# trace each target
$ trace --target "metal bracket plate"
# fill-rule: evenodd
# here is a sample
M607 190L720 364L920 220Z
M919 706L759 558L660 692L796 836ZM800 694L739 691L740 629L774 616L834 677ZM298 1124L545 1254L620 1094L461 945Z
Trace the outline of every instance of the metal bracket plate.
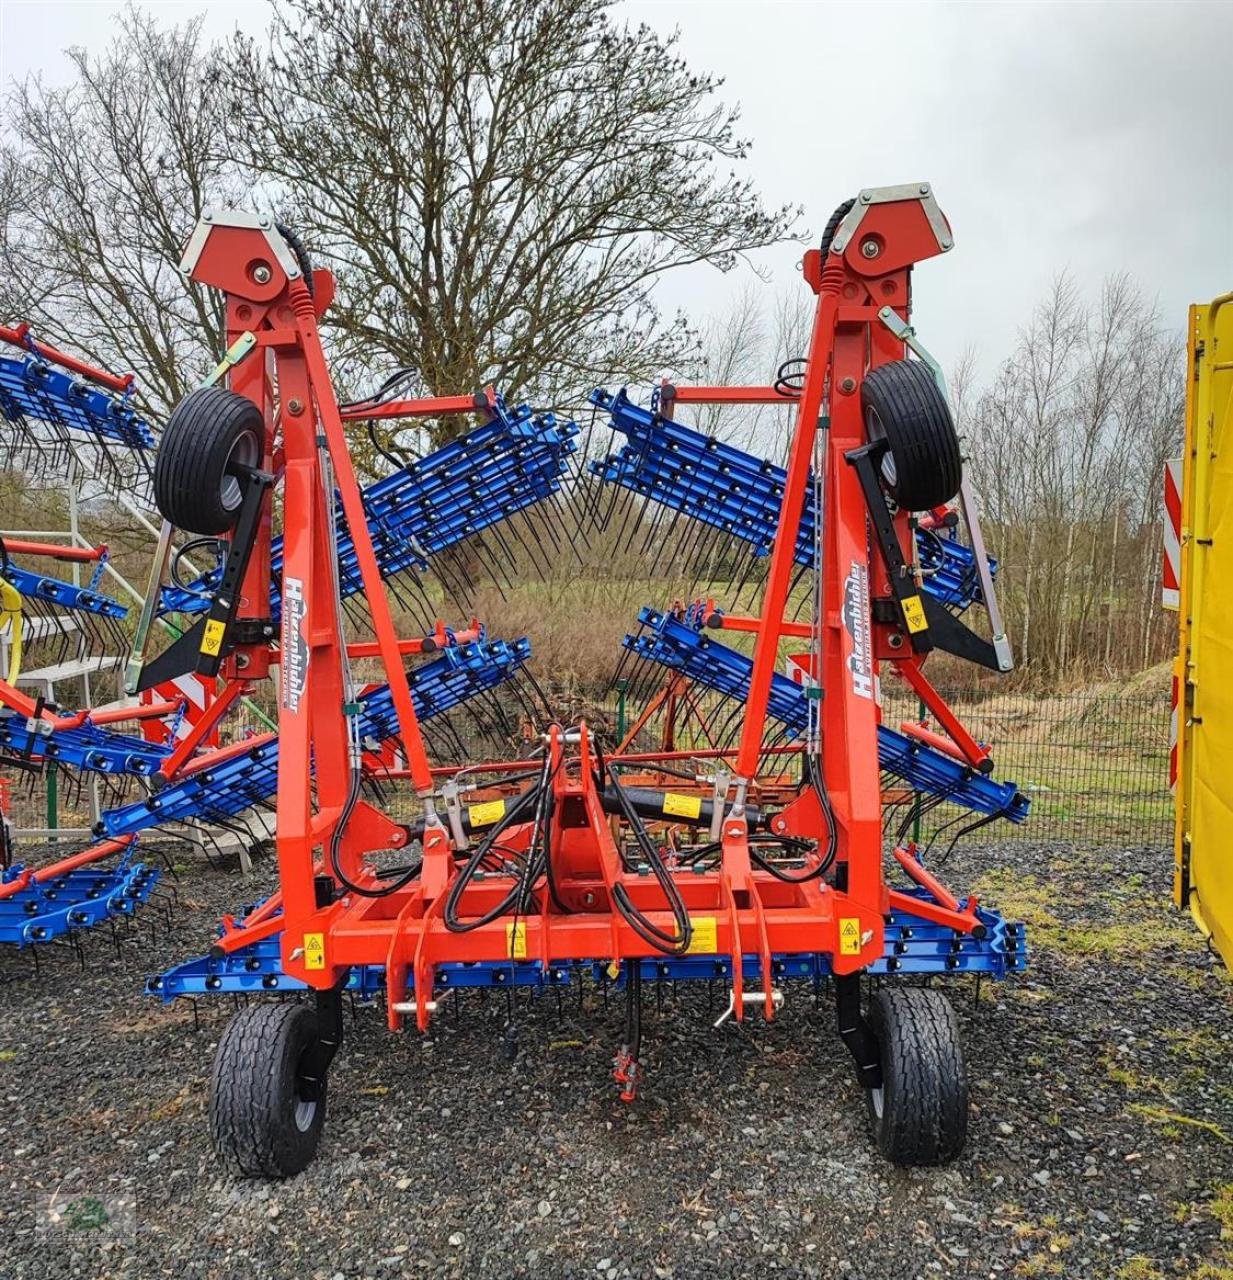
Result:
M942 251L946 252L953 248L953 238L929 183L908 183L884 187L863 189L859 194L852 208L842 221L831 242L831 251L838 253L844 250L859 227L868 208L874 205L915 199L921 203L924 213Z
M238 227L257 230L263 233L273 255L289 279L299 279L302 273L297 258L278 231L271 217L234 209L218 210L208 206L202 210L200 218L187 243L179 267L180 273L188 277L195 268L203 251L211 229L216 226Z

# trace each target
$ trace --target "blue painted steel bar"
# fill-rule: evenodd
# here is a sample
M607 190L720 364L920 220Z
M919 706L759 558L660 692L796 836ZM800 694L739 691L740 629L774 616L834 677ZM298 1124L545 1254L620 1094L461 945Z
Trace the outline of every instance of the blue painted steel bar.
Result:
M131 915L150 896L159 878L159 869L126 858L118 866L104 871L94 868L78 869L53 881L36 883L8 898L0 900L0 943L20 947L45 942L122 915ZM18 863L0 874L0 882L10 881L20 875L23 869Z
M85 612L116 619L124 619L128 613L128 608L111 598L90 588L82 587L19 567L10 562L0 568L0 574L24 597L48 603L64 609Z
M112 837L129 834L169 822L191 820L209 821L230 818L274 795L277 783L278 741L276 737L257 744L252 749L205 766L138 802L104 812L96 833ZM495 640L447 649L437 658L411 673L411 690L417 716L423 721L448 711L476 695L512 679L531 657L529 641L521 639L510 642ZM388 685L372 689L361 699L360 732L363 739L374 746L398 734L397 717Z
M1013 782L998 782L936 750L885 725L878 726L880 767L917 789L983 814L998 814L1017 824L1027 817L1030 803ZM638 617L644 628L641 635L624 637L623 645L635 655L681 673L694 682L742 703L746 700L753 660L718 641L701 628L699 610L691 609L684 620L652 608L643 608ZM804 738L808 728L808 704L805 690L785 675L773 675L767 714L784 725L791 738Z
M785 480L785 469L632 403L624 389L614 394L597 388L589 400L609 414L610 426L629 440L618 453L590 464L590 471L607 483L617 484L751 545L755 556L768 556L774 541ZM916 534L924 590L946 604L964 610L981 595L973 551L955 538L920 529ZM812 565L816 546L814 511L806 505L795 546L795 560L802 565ZM991 572L996 574L996 561L989 559Z
M364 488L362 497L382 577L410 570L426 570L431 557L548 498L560 490L578 429L574 422L559 423L553 414L536 414L526 405L510 410L497 397L494 419L400 470ZM204 612L222 574L218 566L185 587L165 586L159 599L162 612ZM338 508L340 594L346 598L361 592L362 585L353 543L339 504ZM271 610L275 619L281 614L278 588L282 567L282 537L275 537L272 548Z
M154 774L171 751L170 747L145 741L141 738L110 732L87 722L77 727L57 729L46 734L32 731L25 717L6 708L0 708L0 752L18 755L35 762L54 761L84 770L108 774L146 776Z
M983 974L999 979L1026 968L1027 952L1024 925L1008 922L994 909L978 905L976 915L987 931L981 940L900 910L893 911L886 927L884 954L868 968L873 974ZM179 964L148 980L145 992L168 1001L184 996L269 993L308 990L301 982L282 973L277 934L218 958L207 955ZM549 988L569 985L580 971L598 983L606 981L607 960L543 964L531 960L439 964L433 973L436 994L453 989L511 987ZM732 960L730 954L648 958L641 961L643 981L694 981L731 978ZM773 955L772 962L775 979L822 977L830 973L830 957L823 953ZM346 989L365 1000L384 993L384 969L379 965L351 969ZM746 984L757 985L761 980L759 956L745 955L742 966ZM622 987L627 965L613 986ZM912 895L930 901L922 889Z
M114 441L135 450L151 449L155 443L155 437L144 419L139 416L126 395L112 393L63 370L33 354L0 356L0 416L21 428L28 417L66 430L79 432L95 440Z

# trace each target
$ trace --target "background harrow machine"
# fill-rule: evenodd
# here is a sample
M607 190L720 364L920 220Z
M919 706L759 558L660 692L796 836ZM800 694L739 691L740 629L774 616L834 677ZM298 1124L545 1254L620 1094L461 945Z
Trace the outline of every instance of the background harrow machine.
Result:
M25 324L12 328L0 326L0 416L6 424L0 456L3 467L17 466L28 475L62 474L75 465L88 475L99 478L111 487L141 487L149 478L149 456L155 445L155 436L134 405L135 381L133 374L114 375L35 339Z
M921 667L935 647L1005 670L1010 658L943 388L909 324L911 267L950 248L952 234L927 185L865 191L839 210L803 270L817 301L809 354L788 388L663 388L649 412L597 392L630 445L588 473L572 505L581 528L603 528L604 514L585 485L624 486L762 553L767 565L758 613L739 617L712 606L643 616L652 634L628 642L636 654L736 705L727 740L706 750L615 751L588 722L542 724L518 759L443 766L409 675L382 578L423 565L436 537L484 530L485 494L504 516L555 495L574 431L485 395L338 405L317 326L333 296L333 281L269 220L227 210L202 216L181 269L225 298L228 383L194 391L171 413L157 452L153 490L167 525L225 544L216 578L188 583L178 606L201 611L189 633L140 674L145 684L169 667L251 683L280 667L276 771L278 893L225 926L210 954L151 982L158 994L308 990L312 1003L255 1002L237 1013L217 1047L209 1108L215 1145L246 1174L291 1175L313 1159L325 1120L328 1068L342 1041L342 993L383 994L389 1028L429 1027L442 993L458 986L558 986L589 973L624 991L628 1027L614 1070L625 1099L637 1094L643 980L723 977L731 1019L775 1018L790 977L826 977L881 1151L903 1165L945 1162L961 1150L968 1125L966 1083L953 1014L940 990L894 984L863 1000L862 974L1009 972L1024 964L1023 930L938 881L901 828L884 858L883 771L984 820L1024 818L1027 804L934 692ZM437 470L420 464L363 491L347 448L346 419L478 412L506 452L460 450ZM794 403L795 425L785 469L729 451L673 423L680 404L732 400ZM909 680L938 728L881 726L877 682L888 667ZM387 783L414 794L414 816L396 822L364 789L379 751ZM362 597L375 639L351 643L343 600ZM367 697L352 664L359 657L383 667L385 687ZM711 638L717 627L753 637L749 658ZM800 684L777 675L783 644L796 642ZM990 640L959 617L978 599L989 613ZM539 476L528 486L501 474L515 456ZM558 527L539 548L547 556L572 553ZM969 529L967 546L953 538L955 499ZM274 490L281 489L282 541L271 530ZM893 890L884 871L889 860L909 881ZM788 784L764 790L767 763Z
M8 534L0 540L0 768L48 791L49 818L66 798L75 805L88 793L97 844L38 866L14 863L7 825L1 865L0 910L10 922L0 939L20 946L52 941L133 909L149 894L158 872L133 863L134 835L153 829L208 852L224 839L247 868L248 846L267 838L278 769L278 736L244 730L223 746L221 730L229 712L253 690L237 663L196 674L199 632L147 663L144 655L155 619L176 638L215 606L235 540L200 537L173 552L167 539L155 558L159 575L171 558L172 581L149 596L154 603L141 614L127 680L129 697L95 708L88 678L81 687L84 710L63 711L54 700L68 680L121 667L131 609L99 589L109 553L76 537L68 547ZM484 392L464 406L484 419L480 428L414 462L377 450L398 469L365 490L364 510L383 573L400 602L422 619L433 615L419 575L430 568L460 595L443 557L460 548L495 576L513 560L509 541L525 548L527 531L509 523L525 506L550 500L561 488L576 428ZM0 332L14 352L0 356L0 395L6 463L43 478L96 466L104 490L124 484L129 514L138 513L130 497L149 489L151 474L145 455L157 438L133 407L134 379L112 375L32 339L25 327ZM543 695L525 675L528 642L490 641L476 620L456 631L436 622L427 636L400 644L402 652L439 655L411 676L416 709L460 760L479 742L508 743L521 731L493 690L509 690L525 716L539 716ZM361 725L366 783L373 792L390 781L397 758L388 685L365 689ZM343 520L339 519L339 590L345 599L360 590ZM270 627L280 616L281 538L271 544ZM217 552L216 568L185 578L189 553ZM377 417L389 410L378 400L356 406ZM71 564L74 582L57 575Z

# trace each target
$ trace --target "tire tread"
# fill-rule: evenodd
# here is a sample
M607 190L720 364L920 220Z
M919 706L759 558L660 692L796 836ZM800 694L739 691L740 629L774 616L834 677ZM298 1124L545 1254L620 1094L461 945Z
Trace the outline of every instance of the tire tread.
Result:
M929 367L921 361L897 360L877 367L866 376L861 388L862 406L875 411L884 431L896 468L896 483L890 494L905 510L920 511L947 504L958 493L962 480L962 461L959 443L948 406Z
M302 1142L303 1135L288 1132L281 1121L288 1043L308 1031L309 1022L315 1035L316 1016L306 1005L260 1002L239 1011L228 1025L219 1043L212 1068L209 1107L210 1130L215 1149L233 1170L248 1177L284 1177L300 1171L310 1161L324 1118L326 1096L323 1088L311 1143ZM310 1147L307 1159L303 1158L306 1144Z
M903 987L879 992L872 1005L870 1019L882 1049L884 1078L883 1115L875 1130L879 1147L885 1157L900 1165L929 1166L944 1164L960 1155L966 1140L968 1113L968 1088L957 1019L949 1002L941 993L925 988Z
M264 422L254 402L224 387L212 386L196 389L179 402L171 414L159 442L155 461L154 478L155 503L161 515L177 527L196 534L209 536L226 532L234 523L239 511L229 512L223 507L219 492L227 461L239 436L249 430L264 434Z

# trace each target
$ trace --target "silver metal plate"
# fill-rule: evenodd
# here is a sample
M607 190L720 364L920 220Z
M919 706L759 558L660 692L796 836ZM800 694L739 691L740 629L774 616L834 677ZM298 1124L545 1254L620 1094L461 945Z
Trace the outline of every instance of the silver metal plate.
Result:
M272 219L268 216L235 209L216 210L206 206L186 245L179 267L181 274L189 275L197 265L211 229L217 226L236 227L259 230L264 234L272 254L289 279L298 279L302 274L297 258L275 227Z
M865 189L860 192L852 208L842 221L832 241L831 248L832 252L843 252L863 220L866 209L874 205L915 199L920 202L940 249L945 252L953 248L953 239L929 183L920 182Z

